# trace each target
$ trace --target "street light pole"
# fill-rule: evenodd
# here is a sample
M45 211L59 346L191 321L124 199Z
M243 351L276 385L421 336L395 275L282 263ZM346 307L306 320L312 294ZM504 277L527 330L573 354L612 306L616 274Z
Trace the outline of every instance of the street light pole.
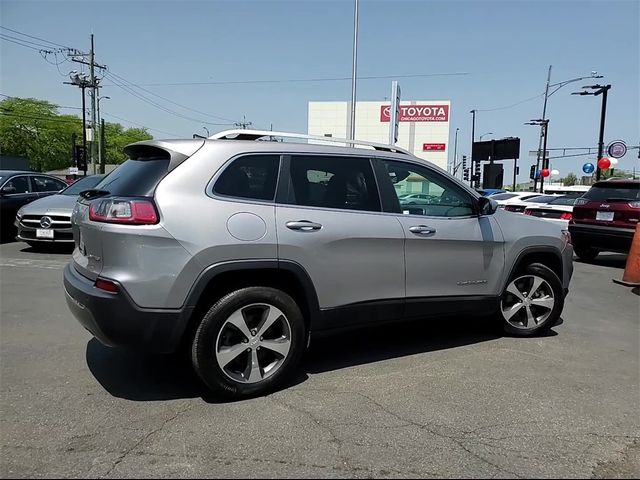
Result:
M458 134L459 128L456 128L455 134L454 149L454 154L451 171L455 176L455 168L457 160L457 148Z
M590 95L597 96L602 94L603 96L602 100L601 113L599 135L597 164L604 154L604 137L606 113L606 109L608 90L612 89L609 83L608 85L596 85L586 86L582 88L595 90L591 92L587 91L575 92L571 93L574 95ZM599 165L596 165L596 180L600 180L601 172Z
M548 160L546 156L547 148L548 129L549 121L548 119L543 119L542 123L542 127L544 131L544 137L542 155L542 169L548 169ZM540 174L540 193L544 193L544 177Z
M481 135L480 136L480 141L482 141L482 138L487 135L493 135L493 132L487 132L489 133L485 133Z
M359 0L354 0L355 7L354 8L354 26L353 47L353 51L352 55L353 59L352 70L352 84L351 107L351 117L350 115L351 122L350 126L349 139L353 140L355 139L356 95L357 62L358 31L358 8Z

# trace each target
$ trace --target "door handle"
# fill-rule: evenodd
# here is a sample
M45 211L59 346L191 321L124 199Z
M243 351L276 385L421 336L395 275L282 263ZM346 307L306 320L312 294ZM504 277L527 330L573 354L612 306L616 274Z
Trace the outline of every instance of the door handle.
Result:
M316 231L321 229L323 225L305 220L300 221L290 221L286 223L286 227L292 230L305 231Z
M410 232L411 232L418 235L430 235L436 233L436 229L423 225L420 225L416 226L412 226L409 228Z

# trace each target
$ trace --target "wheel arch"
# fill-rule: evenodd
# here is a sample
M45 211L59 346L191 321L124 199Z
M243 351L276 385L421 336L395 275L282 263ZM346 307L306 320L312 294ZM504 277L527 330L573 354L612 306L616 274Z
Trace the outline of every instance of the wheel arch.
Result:
M562 254L558 249L551 247L537 246L539 247L528 247L524 249L519 253L511 267L508 275L503 283L502 290L504 291L513 275L524 266L534 263L539 263L545 266L554 272L558 277L561 283L563 282L563 265Z
M226 262L210 266L203 271L196 281L187 298L186 305L193 310L187 321L182 338L183 343L190 341L198 327L200 318L212 304L227 294L238 289L251 286L272 287L283 291L291 296L301 309L304 318L307 331L311 331L318 322L320 311L317 295L311 279L305 269L296 262L271 260L244 260Z

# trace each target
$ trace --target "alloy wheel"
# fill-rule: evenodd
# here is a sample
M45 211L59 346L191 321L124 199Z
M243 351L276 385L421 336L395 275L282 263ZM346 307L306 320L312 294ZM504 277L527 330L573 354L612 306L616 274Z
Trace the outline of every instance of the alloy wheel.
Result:
M534 275L524 275L513 280L507 287L501 301L501 309L503 317L511 326L521 330L531 330L537 327L546 321L552 313L555 304L555 300L553 290L549 283L541 277Z
M275 374L285 362L291 348L291 328L288 320L282 311L273 305L262 303L256 303L240 308L227 318L218 335L215 348L215 354L218 365L227 376L237 382L248 384L256 383L264 380Z

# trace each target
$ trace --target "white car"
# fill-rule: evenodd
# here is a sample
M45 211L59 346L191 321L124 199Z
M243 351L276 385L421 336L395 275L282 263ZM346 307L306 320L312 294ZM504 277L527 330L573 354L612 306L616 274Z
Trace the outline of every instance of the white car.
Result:
M523 213L526 208L531 206L542 205L548 203L553 200L559 197L558 195L547 195L535 194L537 195L523 197L509 201L502 207L507 211L518 213Z
M524 210L524 214L541 218L558 224L567 228L570 220L572 219L573 207L576 201L579 197L575 195L564 195L554 199L548 203L528 207Z
M497 201L499 208L504 209L505 206L514 203L520 203L529 199L540 195L540 193L534 192L506 192L502 193L491 195L491 199Z

